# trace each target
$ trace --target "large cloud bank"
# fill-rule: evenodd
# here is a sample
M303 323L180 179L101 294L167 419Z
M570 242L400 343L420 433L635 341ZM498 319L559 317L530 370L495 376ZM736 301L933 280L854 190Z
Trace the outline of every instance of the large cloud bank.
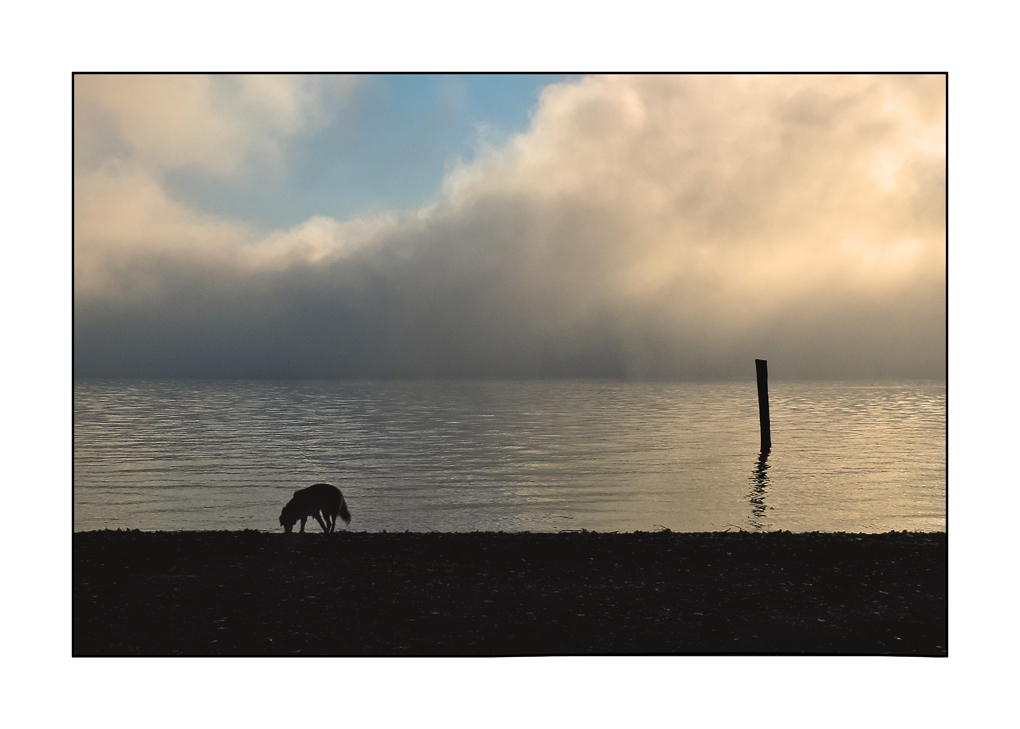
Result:
M597 76L545 88L528 131L454 169L428 208L357 220L311 219L289 230L265 231L236 220L202 214L167 194L166 175L178 169L223 178L268 173L286 163L287 140L315 126L328 96L346 93L345 80L300 78L76 77L75 88L74 360L77 376L308 377L572 377L721 378L753 376L753 358L766 357L777 377L944 377L946 351L945 78L898 76Z

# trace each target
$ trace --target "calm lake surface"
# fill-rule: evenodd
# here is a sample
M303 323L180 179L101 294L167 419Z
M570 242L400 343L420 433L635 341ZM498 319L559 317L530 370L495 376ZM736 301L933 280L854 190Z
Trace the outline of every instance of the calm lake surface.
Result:
M772 452L761 461L756 383L632 383L593 381L473 382L78 381L74 385L74 529L210 530L229 529L279 530L279 511L295 490L318 482L331 482L343 490L353 516L349 529L360 531L537 531L768 530L882 532L892 530L943 531L946 527L946 387L944 382L770 382Z

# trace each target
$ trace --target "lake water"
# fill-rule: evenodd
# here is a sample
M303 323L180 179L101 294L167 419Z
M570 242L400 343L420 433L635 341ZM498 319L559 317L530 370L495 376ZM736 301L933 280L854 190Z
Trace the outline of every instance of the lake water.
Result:
M74 529L210 530L235 529L280 530L277 516L294 490L319 482L335 483L344 493L354 518L348 528L359 531L537 531L768 530L882 532L892 530L943 531L946 527L946 386L940 382L770 382L772 451L761 461L756 383L636 383L593 381L471 382L78 381L74 385Z

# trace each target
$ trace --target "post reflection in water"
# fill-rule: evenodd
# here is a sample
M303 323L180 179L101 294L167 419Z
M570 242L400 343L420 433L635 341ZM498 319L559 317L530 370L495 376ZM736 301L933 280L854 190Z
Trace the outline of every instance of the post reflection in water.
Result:
M769 451L765 450L760 453L757 462L750 480L752 484L752 489L749 495L751 507L751 514L749 518L749 523L754 530L761 531L771 528L771 524L765 522L765 511L772 508L765 504L766 491L769 484L769 477L767 473L769 466L767 462Z

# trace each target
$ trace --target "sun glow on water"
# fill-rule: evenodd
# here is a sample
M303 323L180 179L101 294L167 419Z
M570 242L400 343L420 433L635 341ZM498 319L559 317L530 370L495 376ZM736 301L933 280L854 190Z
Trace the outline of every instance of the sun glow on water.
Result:
M82 382L75 384L75 529L277 529L278 510L295 489L325 480L342 488L354 516L350 529L366 531L570 530L643 531L665 528L677 531L759 530L832 531L944 530L946 484L945 385L928 383L867 384L774 382L770 386L773 449L764 462L760 459L757 403L753 383L623 383L574 381L568 382L387 383L273 382L140 383Z

